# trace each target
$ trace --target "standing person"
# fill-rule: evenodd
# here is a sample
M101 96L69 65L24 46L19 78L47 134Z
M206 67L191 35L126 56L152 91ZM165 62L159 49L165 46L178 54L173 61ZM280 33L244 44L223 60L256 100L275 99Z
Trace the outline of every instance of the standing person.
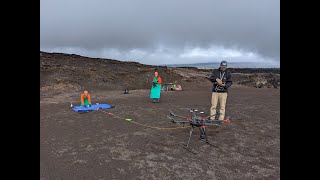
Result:
M153 99L153 103L154 103L158 102L158 104L160 99L161 87L162 81L160 76L159 76L157 71L154 72L154 77L152 83L152 85L150 93L150 98Z
M210 80L213 84L212 92L211 107L210 112L211 118L209 118L213 120L217 117L215 117L216 113L216 108L219 101L220 109L220 113L219 120L224 120L225 114L225 110L228 93L228 89L232 84L231 72L227 71L227 62L223 60L220 64L220 66L217 70L213 70Z
M81 106L87 106L85 107L91 106L91 97L87 90L86 89L82 95L81 93Z

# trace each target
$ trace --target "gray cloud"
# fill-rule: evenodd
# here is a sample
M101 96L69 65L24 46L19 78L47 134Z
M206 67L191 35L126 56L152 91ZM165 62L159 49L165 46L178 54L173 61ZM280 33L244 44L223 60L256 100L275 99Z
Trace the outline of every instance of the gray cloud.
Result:
M141 0L92 0L88 1L78 0L42 0L40 6L40 36L41 50L66 52L101 57L136 60L143 63L156 64L160 61L168 61L176 63L207 61L218 60L222 57L226 58L233 53L239 55L228 58L236 61L244 60L255 61L280 61L280 4L279 0L181 0L163 0L159 1ZM191 51L198 52L190 56ZM251 53L251 57L246 56Z

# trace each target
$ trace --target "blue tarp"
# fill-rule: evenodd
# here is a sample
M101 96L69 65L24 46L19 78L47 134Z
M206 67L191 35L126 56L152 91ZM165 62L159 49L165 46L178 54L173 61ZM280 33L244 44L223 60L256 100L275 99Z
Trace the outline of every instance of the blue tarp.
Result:
M96 110L101 109L105 109L112 108L112 106L108 104L95 104L90 107L78 106L73 107L72 109L77 112L84 112Z

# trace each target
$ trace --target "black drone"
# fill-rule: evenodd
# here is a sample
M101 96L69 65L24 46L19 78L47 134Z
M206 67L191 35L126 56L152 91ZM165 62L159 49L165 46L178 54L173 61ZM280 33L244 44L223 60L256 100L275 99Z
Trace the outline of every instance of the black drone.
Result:
M170 119L172 123L182 124L184 126L185 124L189 124L191 127L189 135L189 139L186 146L179 144L177 144L190 152L194 154L198 154L190 149L189 148L189 144L192 134L194 128L197 127L199 128L200 132L200 140L208 144L217 148L219 148L218 147L208 142L206 131L206 126L209 125L217 125L230 122L231 121L227 118L226 120L210 120L211 116L203 117L197 115L198 110L194 109L190 109L190 116L189 118L181 116L174 114L169 108L170 114L170 116L166 116ZM182 119L185 119L183 120L175 120L174 117ZM200 112L200 114L204 114L204 112ZM219 115L218 111L217 114Z

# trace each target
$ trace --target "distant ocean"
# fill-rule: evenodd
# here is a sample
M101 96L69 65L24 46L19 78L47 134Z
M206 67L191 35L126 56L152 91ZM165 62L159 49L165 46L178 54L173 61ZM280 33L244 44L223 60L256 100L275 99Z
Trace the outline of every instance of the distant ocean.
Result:
M229 62L228 65L229 68L280 68L280 63L266 63L248 62ZM220 66L220 62L216 62L214 63L204 63L186 64L170 64L162 65L160 66L177 67L195 67L199 69L210 69L217 68Z

